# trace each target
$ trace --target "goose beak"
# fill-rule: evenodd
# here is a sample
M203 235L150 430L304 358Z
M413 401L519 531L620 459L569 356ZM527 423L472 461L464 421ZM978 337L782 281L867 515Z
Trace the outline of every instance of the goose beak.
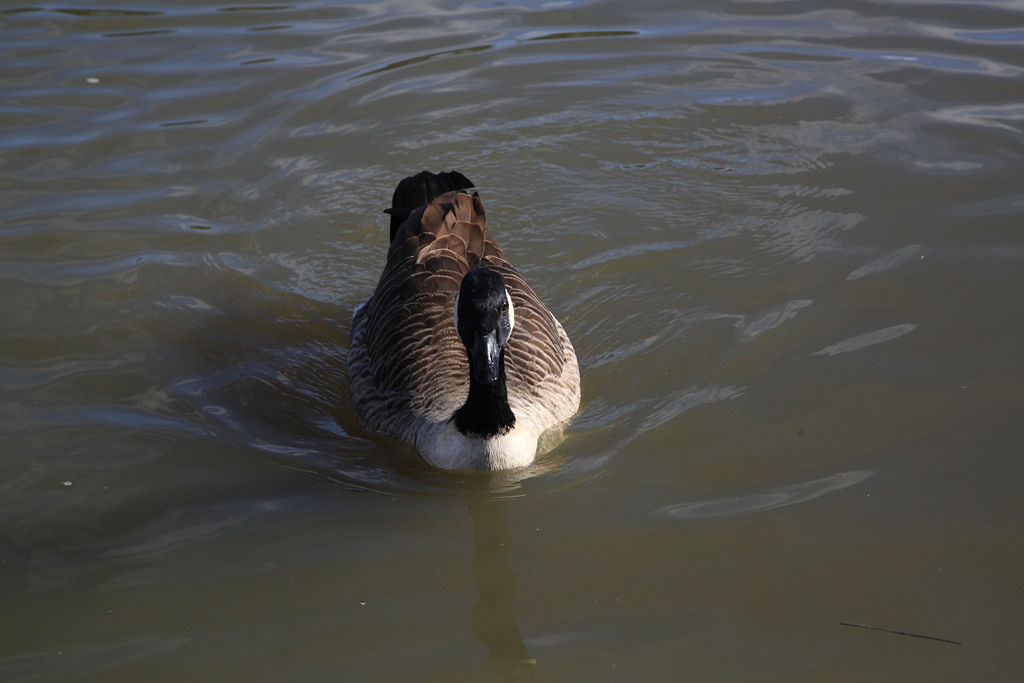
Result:
M473 346L470 352L471 370L477 383L485 385L492 385L498 380L501 348L498 342L496 332L493 331L486 335L477 335L474 340Z

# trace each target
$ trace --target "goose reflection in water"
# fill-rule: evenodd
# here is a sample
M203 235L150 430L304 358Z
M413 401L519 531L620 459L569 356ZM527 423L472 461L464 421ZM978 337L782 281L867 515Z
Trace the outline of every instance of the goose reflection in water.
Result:
M498 499L476 499L466 505L473 523L475 554L473 568L474 581L479 598L471 613L471 625L475 638L489 649L488 661L491 669L507 680L532 680L535 662L523 642L514 614L514 608L517 590L517 581L509 561L511 538L506 516L506 501Z

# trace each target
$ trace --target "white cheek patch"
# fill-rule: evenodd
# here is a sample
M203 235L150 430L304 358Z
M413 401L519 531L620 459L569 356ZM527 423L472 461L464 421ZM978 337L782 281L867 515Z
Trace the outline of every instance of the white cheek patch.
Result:
M508 307L509 332L511 333L512 329L514 329L514 307L510 296L507 289L505 291Z

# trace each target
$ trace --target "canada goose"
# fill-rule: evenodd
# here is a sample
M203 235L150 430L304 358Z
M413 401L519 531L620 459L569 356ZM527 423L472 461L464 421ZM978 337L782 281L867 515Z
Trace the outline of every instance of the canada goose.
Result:
M534 459L540 434L568 420L578 409L580 399L579 372L575 351L562 327L504 255L488 232L482 202L469 179L457 172L435 174L425 171L402 180L394 192L391 210L391 241L384 270L371 297L354 312L349 359L349 388L357 414L368 429L412 442L427 462L440 468L496 470L528 466Z

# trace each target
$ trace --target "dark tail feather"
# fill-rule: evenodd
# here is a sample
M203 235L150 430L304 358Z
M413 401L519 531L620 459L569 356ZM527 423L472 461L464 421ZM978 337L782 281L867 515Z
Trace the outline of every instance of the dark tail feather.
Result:
M399 228L408 216L416 209L431 202L436 197L450 191L475 187L473 183L462 174L456 171L443 172L435 174L427 171L422 171L417 174L403 179L398 185L393 195L392 207L384 212L391 214L390 239L393 240Z

